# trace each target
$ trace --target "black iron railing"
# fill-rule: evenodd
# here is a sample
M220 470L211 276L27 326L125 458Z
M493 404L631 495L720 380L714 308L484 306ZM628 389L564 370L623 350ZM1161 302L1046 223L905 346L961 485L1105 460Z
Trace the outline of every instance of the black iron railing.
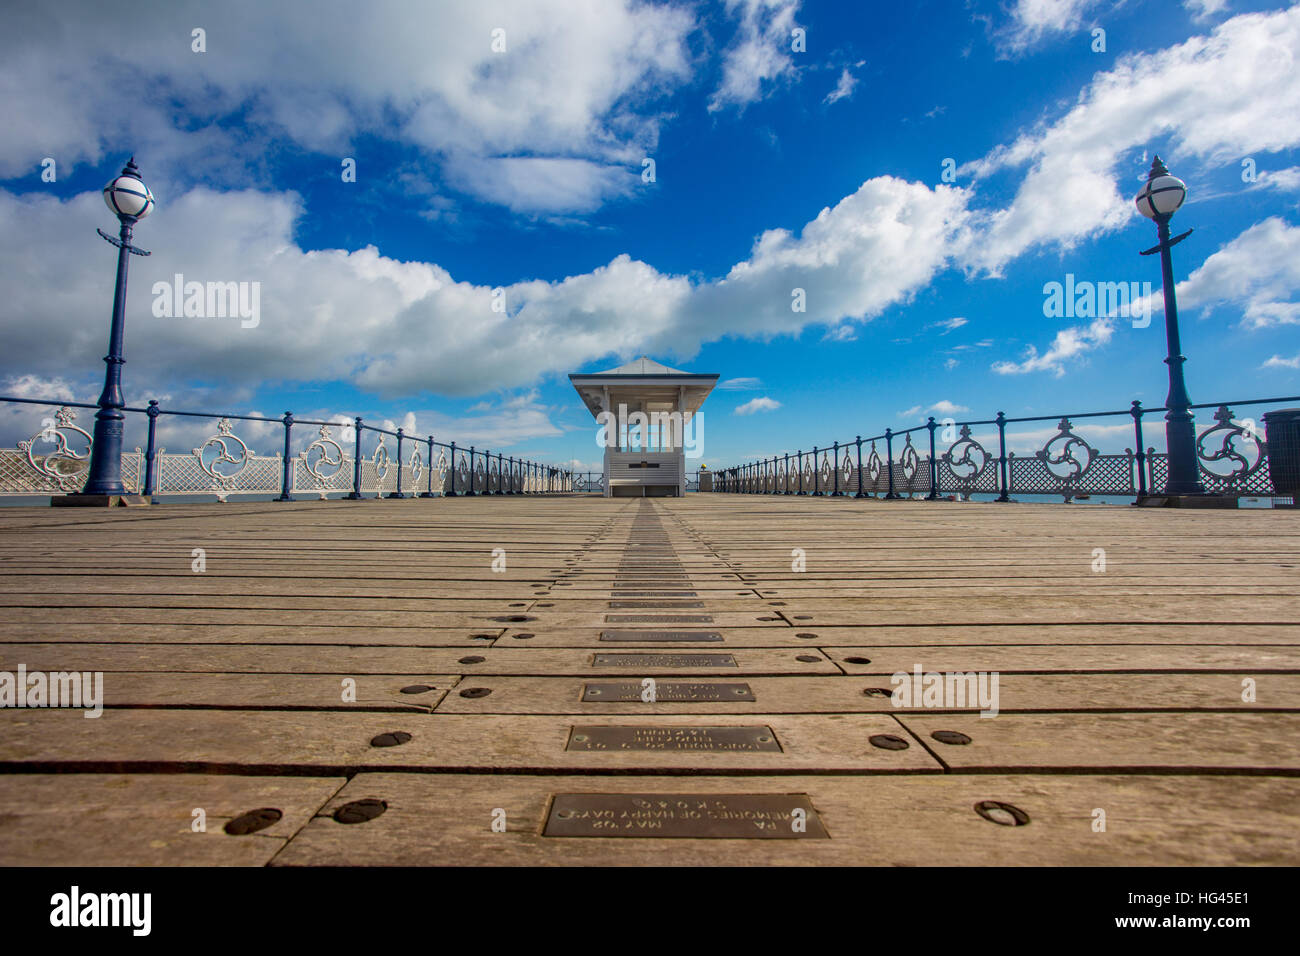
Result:
M1009 418L999 411L995 418L963 421L930 417L926 423L902 430L886 429L879 434L780 455L714 471L713 490L720 492L898 498L922 495L926 498L992 496L998 501L1010 501L1012 495L1061 495L1065 499L1102 495L1143 497L1162 493L1168 474L1168 457L1144 442L1144 418L1168 409L1145 409L1135 400L1127 410ZM1232 497L1264 497L1276 494L1269 477L1267 446L1261 425L1235 418L1232 408L1299 402L1298 396L1190 406L1195 410L1215 409L1212 423L1201 429L1195 442L1201 481L1207 493ZM1120 454L1105 454L1076 432L1075 421L1119 417L1130 419L1134 445ZM1055 421L1056 433L1028 455L1008 452L1008 426ZM996 455L973 433L976 428L996 428ZM924 445L919 450L913 436Z
M571 469L441 441L365 423L361 417L340 420L296 419L290 411L279 417L163 409L153 400L145 408L127 407L124 412L144 415L148 426L144 446L122 454L123 481L132 493L146 495L216 495L221 501L232 495L278 494L276 500L293 501L295 493L326 498L336 492L349 499L558 493L573 490ZM0 495L61 495L79 491L84 483L93 440L89 431L76 424L76 409L97 409L91 404L0 396L0 403L42 406L58 409L31 438L0 450ZM216 420L216 432L188 453L169 453L157 443L157 422L163 416ZM282 453L258 456L234 430L234 422L270 423L282 427ZM294 426L316 426L316 436L294 456ZM388 450L388 438L395 439L395 450Z

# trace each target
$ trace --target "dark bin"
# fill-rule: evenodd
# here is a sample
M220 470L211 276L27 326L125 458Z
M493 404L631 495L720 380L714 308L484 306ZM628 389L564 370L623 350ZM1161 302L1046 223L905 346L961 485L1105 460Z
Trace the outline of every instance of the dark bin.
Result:
M1300 493L1300 407L1267 412L1262 416L1265 427L1269 472L1276 496L1294 496Z

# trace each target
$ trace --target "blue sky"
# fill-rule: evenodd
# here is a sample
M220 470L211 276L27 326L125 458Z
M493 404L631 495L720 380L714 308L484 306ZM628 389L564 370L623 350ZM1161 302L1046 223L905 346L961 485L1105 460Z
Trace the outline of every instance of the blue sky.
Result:
M849 4L776 0L686 3L533 1L370 4L361 19L352 3L51 3L5 10L0 71L12 113L0 156L4 257L0 393L92 401L98 393L112 292L113 252L93 231L113 224L98 191L133 152L159 203L135 237L153 256L132 261L124 390L132 404L308 416L356 415L515 455L597 463L596 431L565 375L608 368L641 354L725 380L706 405L705 462L714 466L946 416L1037 415L1163 403L1166 386L1158 259L1138 256L1156 237L1131 204L1155 152L1190 188L1174 230L1196 229L1174 252L1188 381L1194 402L1298 394L1300 381L1300 8L1241 0L1018 0ZM1067 276L1094 282L1151 282L1157 300L1147 328L1123 316L1045 316L1044 285ZM179 273L188 281L260 282L259 320L155 316L153 286ZM7 409L6 442L29 430L30 411ZM271 452L275 429L251 430L250 444ZM184 448L194 426L184 422L164 437ZM343 159L356 160L356 182L342 181Z

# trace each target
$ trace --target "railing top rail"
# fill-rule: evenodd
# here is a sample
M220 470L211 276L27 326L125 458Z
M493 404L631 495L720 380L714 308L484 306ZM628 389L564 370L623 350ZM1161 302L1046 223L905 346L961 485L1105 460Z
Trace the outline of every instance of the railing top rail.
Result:
M1131 417L1132 408L1114 411L1105 411L1081 413L1053 414L1041 416L1030 416L1010 418L1004 418L1005 424L1025 423L1047 421L1058 421L1064 418L1071 420L1089 418L1119 416ZM1149 410L1144 408L1143 413L1150 411L1159 411L1154 409ZM956 424L973 424L971 423L959 422Z
M0 396L0 402L6 402L64 407L84 408L97 409L98 405L68 401L55 401L5 396Z

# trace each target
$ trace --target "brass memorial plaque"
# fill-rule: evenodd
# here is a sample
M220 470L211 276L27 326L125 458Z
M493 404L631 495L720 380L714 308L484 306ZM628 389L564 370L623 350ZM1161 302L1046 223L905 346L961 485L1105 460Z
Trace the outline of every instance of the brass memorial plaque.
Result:
M828 835L807 794L659 794L563 793L554 795L543 834L549 837L622 837L796 839L829 839Z
M660 703L679 702L707 702L756 701L755 697L748 683L689 682L665 680L655 682L654 693L655 701ZM619 681L615 682L591 682L584 684L581 700L585 702L643 702L643 695L648 692L641 681Z
M680 590L655 591L617 590L611 591L611 598L648 598L659 597L682 598L693 598L699 596L694 591L678 589Z
M637 642L720 642L724 639L720 632L712 631L621 630L602 630L600 637L600 641Z
M609 602L609 608L614 609L680 609L702 608L706 605L701 601L677 600L618 600Z
M724 727L664 726L613 726L591 725L573 727L565 750L606 752L627 751L729 752L783 752L771 728L766 726Z
M680 624L713 623L713 617L708 615L682 615L664 614L660 615L646 614L607 614L606 623Z
M599 653L594 656L593 667L635 667L650 668L654 667L677 668L706 667L738 667L737 662L732 654L665 654L639 653L619 654Z

